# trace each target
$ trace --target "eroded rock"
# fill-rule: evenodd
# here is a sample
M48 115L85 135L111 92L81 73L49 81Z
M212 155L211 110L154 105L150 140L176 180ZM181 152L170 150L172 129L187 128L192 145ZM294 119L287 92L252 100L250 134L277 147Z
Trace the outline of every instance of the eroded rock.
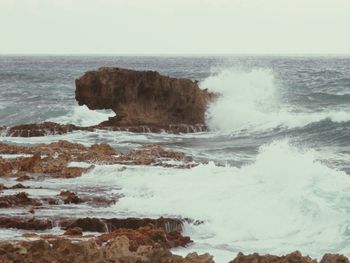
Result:
M59 135L78 130L92 131L95 128L91 127L80 127L75 125L69 124L60 124L52 122L42 122L44 123L24 124L11 127L0 127L0 133L2 136L17 137L33 137L53 135Z
M246 255L240 252L234 260L229 262L230 263L316 263L318 262L314 259L313 259L308 256L302 256L300 252L296 251L284 256L266 255L260 255L257 253Z
M119 164L142 165L154 165L168 167L189 168L198 164L193 162L191 157L186 156L184 153L164 150L159 145L145 145L139 148L123 154L114 149L110 145L104 144L95 144L89 147L63 140L48 144L40 144L33 147L20 147L14 146L12 149L10 145L0 144L0 150L12 152L18 154L29 153L33 155L29 157L20 157L8 159L0 158L0 177L18 177L19 181L31 180L31 174L43 174L50 175L54 177L65 178L72 178L80 176L94 168L94 164ZM84 162L92 164L87 168L68 166L72 162Z
M50 262L73 263L79 263L83 262L90 263L113 262L120 263L162 263L166 262L173 263L213 263L212 257L208 255L203 255L191 254L184 258L183 257L174 255L168 250L160 248L152 248L149 246L141 246L135 251L131 251L129 247L129 242L128 238L124 236L120 236L113 239L102 246L97 242L92 239L86 241L74 242L70 240L61 238L51 239L46 240L42 239L33 241L24 241L12 243L8 242L0 242L0 262L16 262L39 263Z
M51 229L53 226L51 221L46 219L25 218L11 217L0 217L0 227L3 228L11 228L27 230L44 230Z
M67 229L70 228L79 227L83 229L83 231L98 232L111 232L123 228L131 229L135 230L141 227L151 226L162 229L166 232L170 232L175 231L181 232L183 224L180 219L172 218L164 218L162 217L158 219L142 218L127 218L123 219L115 218L106 219L100 218L90 218L86 218L72 219L62 219L60 223L61 226Z
M36 199L32 198L30 198L28 194L24 192L20 192L20 193L12 195L6 195L0 196L0 208L20 207L33 206L40 206L42 205L40 201Z
M200 124L204 125L205 121L204 116L208 102L213 99L214 95L205 90L201 90L195 81L187 79L178 79L160 75L157 71L138 71L119 68L100 68L99 70L87 72L76 81L76 99L80 105L87 105L91 110L100 109L111 109L118 115L101 124L103 126L116 126L120 127L133 126L152 126L165 127L171 125L177 125L181 124L192 125Z

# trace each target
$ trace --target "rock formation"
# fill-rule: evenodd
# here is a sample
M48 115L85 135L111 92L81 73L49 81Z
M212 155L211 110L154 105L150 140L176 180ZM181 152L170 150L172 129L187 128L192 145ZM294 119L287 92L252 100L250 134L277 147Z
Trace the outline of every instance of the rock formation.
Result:
M160 75L157 71L137 71L119 68L100 68L99 70L87 72L83 76L76 80L76 99L80 105L87 105L91 110L102 109L111 109L118 115L101 124L105 126L117 126L121 127L132 126L146 126L167 127L170 125L177 125L181 124L192 125L200 124L204 125L205 121L205 112L209 100L213 98L213 94L199 88L196 82L188 79L178 79Z
M62 140L48 144L40 144L33 147L28 147L18 146L0 143L0 154L30 154L31 156L22 156L15 158L8 159L0 157L0 177L17 177L19 181L29 180L32 174L42 174L49 176L63 178L72 178L80 176L94 168L94 164L102 163L107 164L144 165L183 168L189 168L198 165L198 163L193 162L192 158L181 152L168 151L163 149L157 145L145 145L124 154L117 151L107 144L95 144L89 147ZM71 162L83 162L90 163L92 166L85 168L67 166Z
M104 246L92 239L86 241L74 242L68 239L61 238L51 239L43 239L32 241L21 241L16 243L4 242L0 242L0 263L16 262L39 263L50 262L73 263L79 263L83 262L90 263L110 262L121 263L160 263L164 262L175 263L214 263L213 259L209 254L199 255L195 253L191 253L184 258L180 256L173 255L168 249L161 248L153 248L149 245L139 245L135 251L130 250L130 240L125 236L118 236L109 241Z

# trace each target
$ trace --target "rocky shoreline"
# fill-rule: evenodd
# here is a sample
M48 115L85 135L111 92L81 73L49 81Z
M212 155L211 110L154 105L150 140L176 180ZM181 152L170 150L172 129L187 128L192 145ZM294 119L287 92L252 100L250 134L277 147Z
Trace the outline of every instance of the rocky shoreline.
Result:
M190 246L192 242L191 237L183 236L183 224L197 219L161 217L157 218L87 217L76 212L80 206L84 205L91 210L116 205L120 196L108 196L92 194L87 195L71 189L44 188L41 183L53 180L64 181L84 176L100 165L118 165L114 172L122 172L132 166L150 166L181 169L189 169L200 164L181 152L169 151L158 145L147 144L127 152L121 152L107 144L93 144L89 146L62 140L47 144L37 144L33 146L0 143L0 178L4 183L0 184L0 229L16 229L17 236L0 241L0 262L89 262L93 263L108 262L132 263L141 262L196 263L214 263L213 255L192 253L184 257L172 254L171 249ZM112 131L188 133L207 130L204 114L208 104L218 96L199 88L197 82L191 80L170 78L153 71L142 72L117 68L102 68L96 71L88 72L76 80L76 98L80 105L86 105L91 109L111 109L118 115L100 124L88 127L49 122L19 125L12 127L0 127L0 136L17 137L33 137L64 134L76 131L92 132L99 129ZM256 254L246 255L239 253L230 263L316 263L317 261L296 251L285 256L263 255ZM325 254L319 263L349 263L345 256L334 254ZM32 191L48 191L42 196L34 196ZM63 206L74 213L67 214L60 213ZM204 222L196 221L198 225Z

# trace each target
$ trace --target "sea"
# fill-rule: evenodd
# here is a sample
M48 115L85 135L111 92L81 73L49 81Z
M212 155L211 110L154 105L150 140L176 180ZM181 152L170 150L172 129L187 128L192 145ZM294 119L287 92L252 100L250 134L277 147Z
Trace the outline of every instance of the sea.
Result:
M121 165L96 165L95 169L78 178L28 181L28 185L41 186L41 189L27 189L28 193L34 196L56 195L62 189L76 191L80 196L94 195L118 199L114 205L106 207L92 207L85 203L74 207L63 205L57 208L42 209L35 214L39 217L84 216L109 218L116 217L173 217L185 219L184 234L189 235L194 242L186 248L174 249L174 253L184 255L193 251L213 254L215 262L227 262L233 259L239 251L246 253L254 252L281 255L297 250L312 257L320 259L324 253L341 253L350 257L350 57L332 56L108 56L0 56L0 126L11 126L19 124L49 121L87 126L97 124L116 114L111 111L91 111L85 106L79 106L75 100L75 80L85 72L103 67L120 67L138 70L154 70L168 76L198 80L200 87L218 93L218 99L209 105L205 115L209 130L205 132L179 134L159 133L136 133L98 130L94 132L77 131L68 134L28 138L0 137L0 142L24 145L32 145L63 140L89 145L106 142L124 153L144 144L157 144L166 149L184 152L201 164L196 167L185 169L144 166L130 166L121 170ZM21 235L21 230L0 229L0 239L14 238ZM0 183L8 184L10 179L0 178ZM0 214L5 215L11 212L1 209Z

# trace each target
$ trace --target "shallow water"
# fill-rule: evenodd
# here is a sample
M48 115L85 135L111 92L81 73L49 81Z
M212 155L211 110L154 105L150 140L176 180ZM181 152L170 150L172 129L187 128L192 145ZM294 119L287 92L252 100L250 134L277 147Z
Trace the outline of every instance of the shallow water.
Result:
M60 215L110 217L143 216L147 217L172 216L204 221L202 225L186 224L185 231L195 242L190 248L175 250L179 254L191 251L209 252L214 254L217 262L226 262L234 257L238 251L283 254L297 249L314 257L319 257L326 252L339 252L350 256L349 238L350 198L349 158L350 146L350 58L258 57L28 57L0 57L0 125L11 125L49 120L86 126L98 123L114 115L110 111L94 112L84 107L77 107L74 98L74 80L86 71L95 69L101 66L117 66L138 69L153 69L170 76L197 79L202 87L221 93L221 98L209 107L206 116L211 131L194 134L136 134L125 132L98 131L94 132L75 132L66 135L31 138L18 138L0 137L0 141L28 145L65 139L87 145L98 143L108 143L119 150L126 151L143 144L156 143L168 149L185 152L196 160L210 162L191 169L181 169L138 166L128 166L126 170L120 171L120 165L98 165L95 169L79 178L63 180L53 179L27 183L42 186L44 190L31 190L29 194L43 196L58 194L61 189L75 190L80 195L99 195L109 198L118 198L118 202L112 206L92 209L88 203L73 209L67 204L54 211L50 208L40 210L38 216ZM216 167L213 162L224 163L226 167ZM7 230L0 233L2 238L10 235Z

